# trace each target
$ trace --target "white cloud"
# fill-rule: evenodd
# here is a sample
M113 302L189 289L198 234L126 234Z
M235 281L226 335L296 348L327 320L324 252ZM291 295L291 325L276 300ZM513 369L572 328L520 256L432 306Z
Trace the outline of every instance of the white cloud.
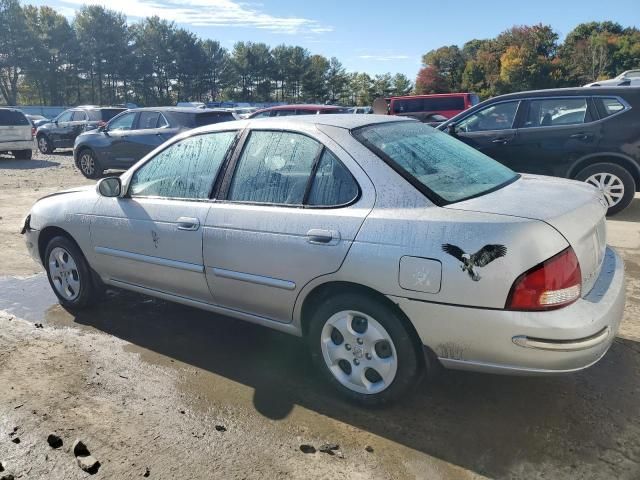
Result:
M187 25L207 27L241 27L262 29L277 33L290 34L319 34L333 31L333 27L322 24L315 20L297 17L274 16L261 10L262 5L242 3L232 0L111 0L107 2L96 0L61 0L64 4L73 5L97 4L123 13L129 17L140 18L156 15L164 19ZM70 7L61 7L65 9Z
M383 54L381 55L367 54L359 55L358 58L367 60L382 61L388 61L401 60L410 59L409 55L399 54L391 54L387 55Z

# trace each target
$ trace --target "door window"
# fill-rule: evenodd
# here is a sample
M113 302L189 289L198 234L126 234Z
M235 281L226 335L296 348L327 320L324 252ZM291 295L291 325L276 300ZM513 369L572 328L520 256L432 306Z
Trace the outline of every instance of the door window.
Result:
M65 111L56 118L57 122L67 122L71 121L72 115L73 115L73 111Z
M109 124L108 131L123 131L132 130L133 122L137 113L133 113L128 113L117 117L112 120Z
M153 129L157 128L158 122L160 116L160 112L146 111L141 111L138 122L138 129L144 130L145 129Z
M209 198L210 192L215 179L227 152L237 132L231 131L203 134L187 138L170 146L159 153L136 171L132 178L129 193L133 196L148 196L168 198L203 199Z
M306 204L316 206L333 206L346 205L355 199L358 195L358 186L350 173L342 163L329 151L325 149L319 162L313 182L308 197Z
M504 102L488 106L470 115L458 123L458 130L462 132L493 131L498 130L512 129L518 107L520 101L513 101L511 102Z
M87 119L85 112L81 111L77 111L73 112L73 117L72 121L86 121Z
M554 99L531 100L529 103L529 110L523 128L540 127L581 124L590 121L587 109L587 98L556 98Z
M618 99L613 97L611 98L596 98L595 100L599 110L601 119L622 111L625 109L625 105Z
M311 138L295 133L272 131L252 131L245 146L232 180L228 196L228 200L280 204L302 204L307 183L311 173L313 164L322 146Z

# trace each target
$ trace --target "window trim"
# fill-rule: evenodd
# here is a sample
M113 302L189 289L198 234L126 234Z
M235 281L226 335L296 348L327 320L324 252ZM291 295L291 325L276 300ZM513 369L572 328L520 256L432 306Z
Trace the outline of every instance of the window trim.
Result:
M443 207L475 198L486 195L503 188L513 183L522 177L516 171L513 178L482 192L453 201L448 201L419 181L411 175L388 155L365 139L358 136L358 131L374 126L379 126L391 124L397 124L405 122L416 122L410 119L402 121L391 121L365 125L349 130L354 139L364 146L385 163L427 198L435 205L439 207ZM477 134L482 132L473 132Z
M230 161L219 189L216 202L220 203L293 208L308 209L327 209L344 208L352 205L358 202L362 196L362 190L356 178L347 166L341 161L339 157L320 140L305 132L279 128L280 129L258 128L246 128L243 132L243 136L237 147L236 153ZM301 204L287 204L268 202L260 202L240 200L230 200L228 197L231 184L239 163L252 132L256 131L271 132L290 133L305 136L318 143L321 146L313 161L311 172L309 175ZM319 163L325 150L329 151L350 175L357 188L357 194L351 201L344 204L324 206L326 205L307 205L306 202L312 186Z
M173 200L199 202L210 202L215 199L216 188L218 184L218 180L222 175L226 174L226 166L231 155L230 153L235 151L240 135L244 131L241 129L226 129L224 130L218 130L210 132L202 132L177 139L169 143L152 157L148 159L142 164L137 167L131 174L129 182L127 186L127 190L123 197L131 199L150 199ZM230 144L216 175L209 189L208 197L199 199L180 197L172 197L145 195L133 195L131 191L133 178L137 172L164 151L182 141L199 136L221 133L235 132L235 136Z

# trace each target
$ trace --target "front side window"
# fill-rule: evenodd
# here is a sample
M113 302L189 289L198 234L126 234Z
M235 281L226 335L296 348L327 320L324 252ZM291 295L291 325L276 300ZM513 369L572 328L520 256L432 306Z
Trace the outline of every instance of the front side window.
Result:
M488 106L470 115L458 123L457 130L461 132L473 132L512 129L518 107L519 101L500 103Z
M523 128L540 127L580 124L590 121L587 110L587 98L556 98L554 99L531 100L529 104L529 110Z
M132 178L129 193L133 196L147 196L168 198L205 199L209 198L213 184L227 152L237 132L229 132L219 132L193 136L180 141L163 150L137 170Z
M108 129L110 131L127 131L132 129L133 124L136 114L137 113L128 113L113 119L109 124Z
M252 131L247 141L232 180L228 196L228 200L265 203L298 205L302 204L307 183L312 171L313 164L321 149L321 144L306 136L293 133L277 131Z
M354 135L362 143L379 156L417 188L435 202L441 204L452 203L493 191L516 180L519 176L511 170L462 142L446 134L421 123L406 121L367 126L356 131Z
M58 122L67 122L71 121L72 115L73 115L73 111L69 110L70 111L66 111L59 115L56 120Z

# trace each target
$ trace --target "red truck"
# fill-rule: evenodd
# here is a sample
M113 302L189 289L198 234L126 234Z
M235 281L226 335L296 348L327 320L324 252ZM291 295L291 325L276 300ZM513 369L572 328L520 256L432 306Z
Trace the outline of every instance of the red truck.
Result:
M471 93L448 93L446 94L432 94L392 97L386 99L387 108L387 112L375 112L378 113L387 113L391 115L398 115L412 117L426 123L438 123L450 118L463 111L480 102L478 95Z

